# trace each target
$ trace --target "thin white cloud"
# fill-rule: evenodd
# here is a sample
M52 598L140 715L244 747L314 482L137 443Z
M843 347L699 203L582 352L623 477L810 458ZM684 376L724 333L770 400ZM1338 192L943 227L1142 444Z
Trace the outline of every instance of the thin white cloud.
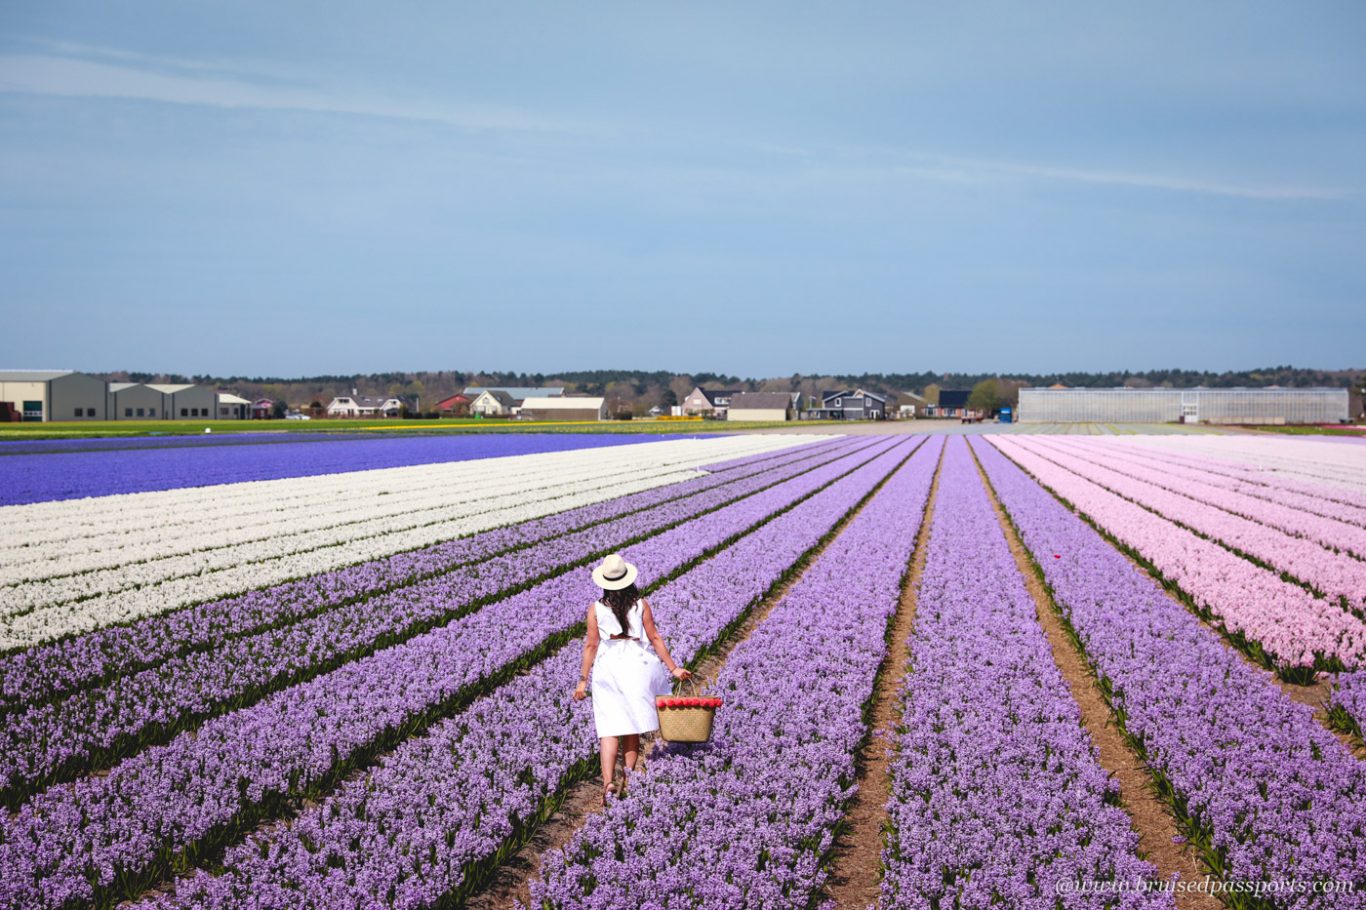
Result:
M195 65L190 61L160 61L182 71L169 72L151 68L152 59L127 54L121 63L113 51L100 50L106 61L39 54L0 54L0 93L134 100L233 109L292 111L385 118L439 124L467 131L583 132L589 125L512 108L392 98L231 75L227 66L208 64Z
M789 163L791 171L811 178L838 181L909 181L982 187L1009 181L1064 183L1111 186L1272 202L1302 202L1347 200L1360 197L1362 192L1351 188L1292 184L1225 181L1156 173L1111 170L1017 160L982 158L890 146L828 146L783 144L767 141L747 141L739 144L767 157Z
M1120 186L1268 201L1327 201L1347 198L1353 194L1346 190L1326 187L1240 184L1155 174L1133 173L1051 166L1014 162L984 162L961 159L954 162L956 166L1059 181Z

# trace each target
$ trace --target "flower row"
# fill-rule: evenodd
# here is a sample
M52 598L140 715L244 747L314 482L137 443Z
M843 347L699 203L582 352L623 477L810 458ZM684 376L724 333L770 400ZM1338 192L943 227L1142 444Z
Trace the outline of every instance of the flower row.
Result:
M1333 720L1336 727L1359 738L1366 734L1366 676L1366 672L1341 673L1334 681L1329 707L1330 716Z
M1190 490L1187 483L1176 480L1156 481L1131 464L1121 470L1072 454L1072 448L1063 443L1033 439L1019 444L1028 451L1154 512L1289 575L1331 599L1344 598L1355 610L1366 606L1366 563L1345 553L1335 552L1316 540L1301 538L1202 501L1199 492Z
M580 626L584 605L593 599L586 572L551 579L392 648L385 649L200 726L196 731L122 761L106 774L47 789L0 822L0 881L17 902L46 907L113 893L132 896L177 863L194 860L283 809L285 799L325 791L342 773L464 706L471 697L505 681L558 646ZM792 505L791 495L812 492L811 481L833 481L849 468L839 462L648 539L629 551L647 577L661 579ZM854 471L832 496L854 498L887 472L903 445Z
M1311 709L1286 697L1269 674L1249 664L1135 566L992 447L978 444L977 450L995 488L1081 644L1123 728L1149 764L1159 790L1169 800L1213 872L1229 881L1366 881L1366 766L1315 720ZM1269 898L1270 907L1366 907L1366 893L1349 895L1285 894Z
M1029 451L1013 439L993 437L993 444L1120 542L1147 560L1164 578L1179 586L1199 609L1207 612L1231 635L1240 638L1255 655L1260 648L1266 659L1284 672L1304 672L1316 667L1356 666L1366 657L1366 625L1344 610L1211 542Z
M1118 789L1101 764L1058 667L966 443L955 439L945 456L934 509L925 567L919 588L892 780L880 906L890 908L1052 906L1059 889L1072 882L1130 882L1154 878L1154 867L1137 858L1137 838L1125 813L1113 804ZM1134 895L1130 907L1174 907L1170 894ZM1104 907L1112 895L1094 895L1074 906Z
M11 805L37 788L100 768L215 715L253 703L266 695L382 647L391 646L463 615L498 596L513 593L546 576L687 521L720 506L757 493L757 509L773 510L829 481L830 474L799 464L776 467L742 480L505 553L381 595L330 608L325 602L303 620L230 640L208 650L195 651L111 683L11 715L0 736L0 796ZM847 471L871 455L858 450L830 463L830 470ZM710 523L713 536L733 527L724 523ZM749 506L731 511L742 515Z
M644 906L670 910L681 908L792 908L812 905L825 881L828 853L854 784L856 754L868 735L864 712L886 653L888 622L897 610L904 577L943 442L942 437L916 454L847 525L835 542L812 563L752 634L732 651L715 684L727 705L717 716L711 743L698 747L674 746L651 759L648 773L630 780L629 794L589 820L562 851L542 857L542 879L531 886L531 906L542 908L608 908Z
M224 876L201 872L177 882L175 895L148 902L161 907L353 907L389 903L416 908L463 893L538 820L557 791L592 762L595 740L590 703L569 700L580 662L580 641L572 641L554 656L401 747L363 780L353 780L291 822L250 838L226 853ZM687 662L724 634L906 454L901 445L866 469L846 477L649 595L652 606L676 659Z
M811 466L868 442L843 439L749 457L745 466L561 511L538 519L499 527L461 538L286 583L145 618L128 625L113 626L0 657L0 706L42 702L116 676L146 669L177 655L216 646L227 640L296 621L319 609L355 602L519 548L770 471L773 483L787 475L774 469L801 464Z

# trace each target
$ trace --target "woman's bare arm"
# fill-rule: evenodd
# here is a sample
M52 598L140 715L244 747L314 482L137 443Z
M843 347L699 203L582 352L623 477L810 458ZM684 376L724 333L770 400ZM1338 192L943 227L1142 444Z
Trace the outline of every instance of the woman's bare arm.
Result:
M686 668L679 667L674 661L667 648L654 623L651 609L648 600L642 599L642 626L647 637L656 653L671 673L682 679L690 678L691 674Z
M589 605L586 621L586 632L583 649L583 655L580 678L573 695L576 700L581 700L585 697L589 675L599 643L599 631L597 626L595 605Z

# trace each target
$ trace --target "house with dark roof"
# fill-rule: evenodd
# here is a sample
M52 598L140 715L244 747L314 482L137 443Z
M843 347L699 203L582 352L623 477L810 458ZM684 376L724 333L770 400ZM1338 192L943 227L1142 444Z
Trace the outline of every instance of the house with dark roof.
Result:
M353 393L349 396L339 396L332 399L326 410L327 416L347 418L377 418L398 417L402 409L402 403L399 399L392 397L361 396Z
M704 389L698 386L681 401L682 414L686 416L709 416L724 417L732 399L742 391L732 389L728 390Z
M853 389L820 393L820 404L806 409L803 413L804 419L862 420L881 420L887 418L887 400L886 396L864 389Z
M799 401L799 393L755 393L741 392L731 397L725 418L729 421L789 421L795 418Z

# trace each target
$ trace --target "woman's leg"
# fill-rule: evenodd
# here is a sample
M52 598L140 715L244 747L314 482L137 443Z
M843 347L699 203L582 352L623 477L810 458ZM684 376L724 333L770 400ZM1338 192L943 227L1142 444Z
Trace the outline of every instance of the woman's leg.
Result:
M610 788L614 778L618 749L618 738L614 736L600 738L600 745L601 771L604 789Z
M626 771L634 771L637 763L640 745L640 734L631 734L622 737L622 748L624 752L624 760Z

